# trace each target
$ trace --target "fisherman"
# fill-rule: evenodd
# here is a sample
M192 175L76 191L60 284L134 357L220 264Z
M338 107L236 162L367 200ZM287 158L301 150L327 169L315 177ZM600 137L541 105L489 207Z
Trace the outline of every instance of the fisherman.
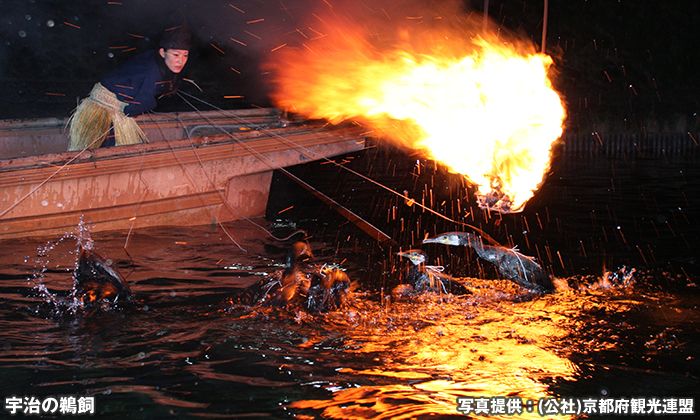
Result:
M166 30L160 42L160 49L147 51L133 58L108 74L101 82L95 84L89 96L82 101L70 119L70 136L69 151L140 143L148 141L145 135L132 117L154 109L158 99L176 92L182 80L181 72L187 61L191 43L191 35L187 26L183 25Z

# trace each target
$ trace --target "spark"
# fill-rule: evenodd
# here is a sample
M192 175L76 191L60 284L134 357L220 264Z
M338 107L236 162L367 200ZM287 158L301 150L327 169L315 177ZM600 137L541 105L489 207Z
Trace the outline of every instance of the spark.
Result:
M657 235L657 237L661 237L661 236L653 220L650 220L651 223Z
M526 246L529 250L530 246L529 239L527 233L529 232L525 231L522 233L524 234L524 238L526 242Z
M64 24L65 24L72 27L79 29L81 29L81 27L77 25L72 24L68 22L65 22L64 20Z
M238 74L241 74L241 72L232 67L230 69Z
M678 207L678 209L681 214L687 223L688 224L690 225L691 224L689 220L684 213L681 207Z
M307 39L309 38L303 33L303 31L298 28L297 28L292 32L297 32L302 36Z
M647 246L649 254L651 258L652 262L656 262L656 260L653 249L652 249L651 245L648 244Z
M61 93L45 92L46 95L57 96L65 96L65 94Z
M683 267L681 267L681 271L685 274L688 280L690 281L690 277Z
M327 23L324 20L314 13L311 14L318 19L320 21L325 24Z
M311 27L308 27L309 30L317 34L318 36L311 39L314 40L319 39L325 37L326 37L326 35L318 31L317 31Z
M270 52L274 52L287 46L287 44L285 43L271 50Z
M636 247L640 253L641 256L645 263L645 265L648 265L648 262L645 256L644 255L643 251L641 249L637 244Z
M602 140L598 132L596 132L594 133L600 144L600 145L604 145L603 144Z
M557 251L557 254L558 256L563 269L565 270L565 265L564 265L562 257L559 251Z
M242 13L245 14L245 13L246 12L241 9L237 7L232 4L229 4L229 6Z
M225 54L225 52L218 47L212 43L210 43L210 45L223 54Z
M225 99L232 99L239 98L243 98L243 96L241 95L227 95L229 96L224 96Z
M234 38L229 38L233 41L241 45L246 46L247 46L247 44Z
M621 226L617 226L617 230L618 230L622 238L624 243L627 244L626 238L621 229Z
M287 211L292 209L293 208L295 207L293 206L291 206L278 212L278 214L280 214Z
M262 38L246 30L244 30L244 32L258 39L260 39Z
M289 11L289 10L281 0L280 1L280 5L282 6L282 10L283 10L291 17L293 17Z
M260 22L264 21L264 18L259 19L245 22L248 24L251 24Z

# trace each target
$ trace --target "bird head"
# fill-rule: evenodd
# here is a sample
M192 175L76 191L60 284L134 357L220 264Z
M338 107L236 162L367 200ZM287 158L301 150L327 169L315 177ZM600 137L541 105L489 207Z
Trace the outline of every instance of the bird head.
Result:
M476 238L472 234L464 232L447 232L432 238L427 238L422 241L424 243L434 243L450 245L455 246L465 246L475 242Z
M418 266L426 261L426 254L421 250L409 250L405 252L398 252L397 255L401 257L408 258L414 265Z
M314 258L313 254L309 245L305 242L295 242L290 248L287 256L286 267L290 268L298 263L307 261Z

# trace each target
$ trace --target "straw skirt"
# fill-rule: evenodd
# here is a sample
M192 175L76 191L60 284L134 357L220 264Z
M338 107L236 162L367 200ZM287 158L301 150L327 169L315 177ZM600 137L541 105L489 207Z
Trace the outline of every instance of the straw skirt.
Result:
M114 132L116 145L124 145L148 142L147 138L134 119L126 116L123 111L127 104L118 100L115 94L104 87L100 83L96 83L88 97L82 100L70 119L70 140L68 150L73 151L99 148L110 134L112 127Z

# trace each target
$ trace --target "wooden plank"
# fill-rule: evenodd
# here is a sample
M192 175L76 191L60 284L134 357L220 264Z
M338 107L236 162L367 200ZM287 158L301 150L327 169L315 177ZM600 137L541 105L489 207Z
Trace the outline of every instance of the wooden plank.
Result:
M175 140L156 143L100 149L86 152L76 158L77 152L66 152L35 157L0 160L0 238L34 235L60 234L73 230L83 214L99 230L166 225L190 225L211 223L218 218L224 222L242 217L264 216L272 170L363 149L365 135L358 126L334 127L312 125L237 133L233 140L229 135Z
M350 137L361 140L359 128L319 132L306 132L285 134L285 139L268 137L245 141L245 147L233 140L224 143L216 142L198 147L195 154L188 140L179 140L155 147L151 144L124 146L118 148L100 149L86 152L86 156L69 164L68 170L56 172L75 152L70 152L69 156L37 157L23 158L0 162L0 188L16 185L41 182L55 173L54 180L80 178L93 175L97 170L102 174L119 173L130 167L142 170L184 164L223 159L232 159L248 155L268 153L283 150L298 150L302 154L308 148L316 145L347 141ZM125 154L105 154L100 152L117 152L128 147Z
M0 235L4 237L14 237L20 234L35 235L47 232L68 232L76 227L81 217L84 216L86 221L91 224L100 225L108 222L120 228L130 228L133 218L147 218L154 215L167 214L201 208L208 204L214 206L222 204L219 193L215 191L208 191L201 194L194 194L164 199L130 203L126 205L104 208L84 209L77 211L49 214L39 220L35 217L19 217L2 222L2 229ZM210 222L216 218L213 213L209 218Z

